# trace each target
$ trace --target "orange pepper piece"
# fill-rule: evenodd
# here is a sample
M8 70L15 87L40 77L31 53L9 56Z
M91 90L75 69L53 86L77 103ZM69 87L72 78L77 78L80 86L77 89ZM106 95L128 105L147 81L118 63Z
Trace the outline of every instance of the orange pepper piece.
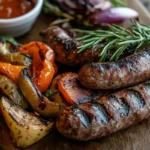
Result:
M26 66L22 66L12 65L8 63L0 62L0 73L4 74L5 75L9 78L15 83L16 83L20 73L23 68L26 68Z
M39 74L38 78L34 78L33 81L36 85L38 89L42 92L45 92L49 86L52 80L54 75L55 75L55 69L53 65L53 63L49 62L51 61L46 60L42 62L43 66L43 69L41 71L40 76Z
M54 51L49 47L45 44L40 42L31 42L31 43L23 45L20 49L20 52L23 53L31 55L33 58L32 67L32 71L33 81L41 92L45 92L49 86L57 70L57 68L55 64L54 65L55 56Z
M36 42L31 42L22 46L20 49L20 50L21 53L25 53L30 55L33 56L35 52L39 52L39 54L43 55L45 59L47 59L52 62L54 62L55 58L55 54L53 50L47 45L41 42L38 42L34 41Z

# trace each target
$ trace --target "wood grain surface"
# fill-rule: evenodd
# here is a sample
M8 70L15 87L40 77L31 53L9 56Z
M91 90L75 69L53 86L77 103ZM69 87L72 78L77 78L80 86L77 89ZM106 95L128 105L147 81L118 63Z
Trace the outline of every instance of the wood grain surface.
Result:
M123 130L108 136L100 139L87 142L83 142L75 141L68 139L59 134L55 129L48 135L44 138L38 142L24 150L150 150L150 119L144 121L127 129ZM39 32L43 29L47 27L50 22L50 18L47 16L41 14L37 21L30 32L27 34L17 39L22 43L26 43L31 41L40 40ZM10 133L2 117L0 120L0 150L20 150L14 146L11 138ZM150 24L150 16L148 13L140 3L136 0L129 0L129 5L139 11L143 22L146 24Z

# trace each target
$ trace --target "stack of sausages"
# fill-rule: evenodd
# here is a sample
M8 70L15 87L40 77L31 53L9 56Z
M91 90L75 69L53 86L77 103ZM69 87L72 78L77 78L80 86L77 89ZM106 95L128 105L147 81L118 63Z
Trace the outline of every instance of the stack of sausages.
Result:
M97 54L91 52L90 57L91 58L89 64L82 66L78 74L80 83L84 86L91 89L114 90L118 91L108 95L107 95L91 103L85 103L77 106L69 107L63 110L60 114L57 120L56 125L59 132L65 136L73 139L87 141L93 139L97 139L122 129L126 128L147 118L150 116L150 81L147 80L150 79L150 47L148 47L143 50L139 52L122 59L113 62L97 63L90 63L97 59ZM56 55L56 59L61 56L61 61L67 59L78 64L82 61L81 64L88 62L83 60L87 60L88 56L84 56L84 52L79 54L77 53L76 45L71 46L69 52L65 50L64 43L61 41L63 38L73 40L70 36L66 37L65 33L61 31L58 27L54 27L48 29L43 36L48 37L48 33L51 33L49 37L46 41L47 44L58 51L62 51L64 55ZM76 57L66 57L67 53L71 53ZM74 59L80 56L83 59L73 60ZM59 47L55 48L54 45L57 46L58 43ZM59 40L55 37L59 36Z

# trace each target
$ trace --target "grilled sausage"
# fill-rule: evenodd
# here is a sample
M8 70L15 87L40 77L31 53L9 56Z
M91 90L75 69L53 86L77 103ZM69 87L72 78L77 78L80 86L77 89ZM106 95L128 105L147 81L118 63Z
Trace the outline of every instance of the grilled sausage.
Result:
M122 90L116 93L109 95L97 100L96 102L92 103L87 103L79 105L78 106L65 109L59 116L57 121L56 124L58 131L64 135L65 136L73 139L86 141L88 140L100 138L107 135L122 129L126 128L147 118L150 116L150 81L148 81L144 83L137 86Z
M75 42L73 38L62 29L56 26L52 27L50 27L42 32L41 31L41 36L42 36L45 43L51 47L54 51L56 55L56 61L63 64L71 66L78 65L80 65L79 66L87 63L96 62L99 60L99 51L95 51L95 52L91 49L89 49L83 52L79 53L77 53L78 51L77 46L78 46L82 43L79 43Z
M150 78L150 47L147 47L146 49L138 53L132 55L120 60L112 62L102 63L95 63L84 65L79 72L79 79L82 85L89 88L94 89L114 89L126 87L145 81Z

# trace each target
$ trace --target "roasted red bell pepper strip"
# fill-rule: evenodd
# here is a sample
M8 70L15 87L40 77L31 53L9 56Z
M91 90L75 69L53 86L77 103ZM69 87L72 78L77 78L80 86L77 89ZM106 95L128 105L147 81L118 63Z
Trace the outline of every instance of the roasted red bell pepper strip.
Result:
M31 42L31 43L23 45L20 49L20 52L23 53L31 55L33 60L32 63L32 69L31 73L33 78L33 80L36 85L41 92L45 92L49 86L56 72L57 71L56 66L54 63L55 55L52 49L45 44L40 42Z

